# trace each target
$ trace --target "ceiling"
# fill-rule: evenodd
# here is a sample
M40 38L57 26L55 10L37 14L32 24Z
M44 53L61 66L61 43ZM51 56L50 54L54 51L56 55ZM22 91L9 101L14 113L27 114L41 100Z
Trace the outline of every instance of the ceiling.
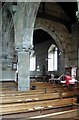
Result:
M58 5L61 6L61 7L67 15L69 17L69 21L68 22L67 27L69 30L70 33L71 31L71 25L75 23L76 23L76 11L78 10L77 6L77 2L57 2ZM46 32L42 30L35 30L34 33L33 39L34 41L33 42L34 44L39 43L43 41L45 41L51 39L52 39L50 35ZM17 5L17 2L13 2L14 5ZM45 7L45 3L46 2L42 3ZM3 6L5 2L3 2L2 6ZM43 11L44 11L44 7L43 6ZM49 18L52 19L52 17ZM40 15L40 17L41 17L41 16ZM66 24L65 23L65 25L66 25Z
M77 2L57 2L63 9L68 16L70 20L70 23L73 24L76 22L76 11L78 11L77 4Z
M77 2L57 2L57 4L61 6L61 7L65 12L68 16L70 20L71 25L72 24L76 22L76 11L78 10L77 6ZM17 2L13 2L14 5L17 5ZM5 3L6 2L2 2L2 7ZM43 4L45 5L45 1L44 3L42 1L42 5ZM43 9L43 11L44 11L44 10Z
M57 2L57 4L61 6L64 11L67 15L69 19L68 23L66 20L65 22L67 22L67 24L63 22L65 26L66 26L69 31L70 32L71 32L71 28L72 24L76 23L76 15L77 7L77 3L75 2ZM52 39L52 37L46 32L40 29L39 30L35 30L34 32L33 39L33 43L34 45L38 43L39 43ZM40 17L44 17L45 17L45 12L43 12L44 15L42 16L40 13ZM47 18L52 20L52 15L51 17L47 16L49 17ZM43 6L43 11L45 11L44 8ZM45 7L45 3L41 3L44 4Z

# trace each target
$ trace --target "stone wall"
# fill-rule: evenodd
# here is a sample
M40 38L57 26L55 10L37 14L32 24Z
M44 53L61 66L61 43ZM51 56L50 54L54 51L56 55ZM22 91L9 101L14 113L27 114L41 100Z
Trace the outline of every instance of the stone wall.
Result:
M79 22L78 22L72 26L72 35L71 48L71 64L77 67L77 77L79 80Z

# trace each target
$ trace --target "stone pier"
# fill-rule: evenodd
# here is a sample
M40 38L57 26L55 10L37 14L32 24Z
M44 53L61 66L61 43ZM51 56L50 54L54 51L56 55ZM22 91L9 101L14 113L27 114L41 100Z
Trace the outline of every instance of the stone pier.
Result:
M29 61L29 52L21 51L22 52L18 52L18 70L19 68L18 75L18 90L22 91L26 91L30 90L30 80L29 75L30 77L29 72L29 64L30 66Z

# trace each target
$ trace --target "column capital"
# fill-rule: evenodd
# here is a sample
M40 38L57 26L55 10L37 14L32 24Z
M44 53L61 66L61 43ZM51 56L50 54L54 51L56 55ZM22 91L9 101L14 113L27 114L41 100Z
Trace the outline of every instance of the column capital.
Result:
M32 45L27 48L25 47L15 47L15 50L19 52L23 52L23 51L27 52L31 52L33 50L33 46Z

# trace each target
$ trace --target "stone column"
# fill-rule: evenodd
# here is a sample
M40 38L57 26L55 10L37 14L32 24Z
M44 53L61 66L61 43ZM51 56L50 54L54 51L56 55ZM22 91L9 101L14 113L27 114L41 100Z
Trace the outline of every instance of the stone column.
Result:
M30 78L29 71L29 64L30 66L29 61L29 52L23 51L20 52L19 50L18 55L18 92L19 90L22 91L26 91L30 90L30 79L29 76Z
M30 72L29 68L30 64L29 59L29 50L32 49L33 45L33 33L35 20L37 12L39 5L38 1L37 3L24 2L20 3L22 2L18 2L17 5L17 7L16 12L14 17L15 33L15 48L18 52L18 90L23 91L30 90Z
M79 0L77 0L78 10L76 13L76 15L78 19L79 22Z
M78 6L78 12L79 10L79 0L77 0Z

